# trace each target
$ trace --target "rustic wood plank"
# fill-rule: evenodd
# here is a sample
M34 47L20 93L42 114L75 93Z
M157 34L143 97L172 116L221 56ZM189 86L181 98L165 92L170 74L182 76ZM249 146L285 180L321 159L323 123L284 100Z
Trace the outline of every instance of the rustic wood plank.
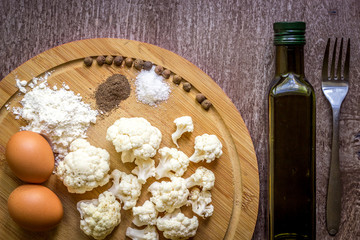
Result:
M359 42L360 36L360 2L356 0L336 1L337 0L322 1L318 0L312 1L283 0L279 1L202 0L196 1L187 0L153 1L138 0L116 1L99 1L93 0L68 2L64 0L56 1L20 1L1 0L0 5L0 34L3 44L0 48L2 63L0 67L0 79L7 75L11 70L32 57L48 49L63 43L79 39L101 37L112 37L139 40L160 46L176 53L192 62L214 79L232 100L240 112L249 130L254 143L259 165L261 188L258 222L254 234L254 239L264 239L266 224L266 133L264 123L266 111L265 105L267 88L274 71L274 48L272 44L272 23L276 21L293 20L303 20L307 22L307 44L305 48L305 67L307 77L316 90L317 102L317 225L319 239L333 239L326 233L325 222L325 206L331 143L331 110L320 89L320 74L322 57L327 37L352 37L351 72L351 88L341 111L340 136L341 169L345 188L341 226L341 230L335 239L357 239L360 235L359 220L360 216L359 189L360 162L358 155L360 148L355 136L360 132L360 86L359 82L360 74L359 64L360 52Z

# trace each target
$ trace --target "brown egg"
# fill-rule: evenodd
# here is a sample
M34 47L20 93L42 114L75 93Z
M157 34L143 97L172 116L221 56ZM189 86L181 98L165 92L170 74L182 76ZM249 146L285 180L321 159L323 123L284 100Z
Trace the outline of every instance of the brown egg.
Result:
M10 139L7 144L6 149L6 158L9 166L16 176L22 180L26 182L35 183L41 183L45 181L49 178L53 171L54 167L54 156L51 147L44 137L37 133L29 131L22 131L14 134Z
M47 188L43 186L39 185L23 185L16 188L10 195L8 199L8 210L11 217L18 225L25 229L32 231L46 231L56 227L61 220L63 216L63 207L61 202L54 192Z

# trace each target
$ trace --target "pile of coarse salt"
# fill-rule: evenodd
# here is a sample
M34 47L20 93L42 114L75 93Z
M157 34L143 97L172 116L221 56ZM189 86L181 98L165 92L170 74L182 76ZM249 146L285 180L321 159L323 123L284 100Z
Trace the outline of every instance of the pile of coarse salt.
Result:
M135 82L136 90L136 94L137 100L143 103L147 104L151 106L155 106L159 103L168 99L171 91L169 86L164 80L162 76L155 73L155 66L153 66L151 70L141 70L137 76Z
M98 112L96 110L92 110L89 104L84 103L80 94L75 95L73 91L70 91L67 85L63 84L62 88L58 89L55 84L51 89L46 81L48 74L45 78L41 78L42 82L37 86L33 87L33 89L25 94L23 98L20 102L22 107L13 108L12 111L17 118L20 117L27 121L28 125L21 127L21 130L26 130L40 133L48 137L52 144L53 151L58 154L56 159L59 160L65 157L68 152L68 147L72 141L78 138L86 138L86 131L90 125L90 123L95 123ZM36 84L39 79L35 79L30 83Z

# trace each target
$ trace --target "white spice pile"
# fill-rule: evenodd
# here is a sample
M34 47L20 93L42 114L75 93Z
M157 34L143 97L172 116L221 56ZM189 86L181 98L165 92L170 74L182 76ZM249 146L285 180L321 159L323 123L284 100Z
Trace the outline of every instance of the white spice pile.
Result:
M17 78L15 78L16 83L15 85L19 90L20 92L25 94L27 91L27 89L25 88L27 85L32 89L39 83L37 82L42 82L47 81L48 78L51 74L51 72L47 72L43 75L45 76L35 77L30 81L28 82L25 80L21 80Z
M58 154L57 160L62 159L68 152L68 147L73 140L86 137L86 131L91 123L95 123L96 121L97 111L91 109L89 104L82 102L82 98L79 94L75 95L73 91L68 90L69 88L65 83L59 90L55 85L52 90L48 85L46 81L44 81L32 89L32 91L26 93L20 102L23 107L13 108L13 113L17 116L21 117L28 122L27 126L21 127L21 130L27 130L41 133L50 139L54 152Z
M27 90L26 90L25 86L27 85L27 81L18 79L14 79L16 80L16 86L19 90L20 92L25 93L26 93Z
M161 102L166 101L169 97L171 91L169 85L165 82L163 77L155 73L155 66L153 66L151 70L141 70L137 77L135 82L136 90L136 94L137 100L143 103L147 104L151 106L155 106Z

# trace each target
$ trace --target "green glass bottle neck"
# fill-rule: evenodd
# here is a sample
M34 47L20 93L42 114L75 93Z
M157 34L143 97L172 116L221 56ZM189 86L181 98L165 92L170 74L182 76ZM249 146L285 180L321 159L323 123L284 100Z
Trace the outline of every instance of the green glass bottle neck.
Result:
M276 64L275 69L276 67L275 75L278 76L288 73L293 73L302 76L304 76L304 46L302 45L277 45L276 48Z

